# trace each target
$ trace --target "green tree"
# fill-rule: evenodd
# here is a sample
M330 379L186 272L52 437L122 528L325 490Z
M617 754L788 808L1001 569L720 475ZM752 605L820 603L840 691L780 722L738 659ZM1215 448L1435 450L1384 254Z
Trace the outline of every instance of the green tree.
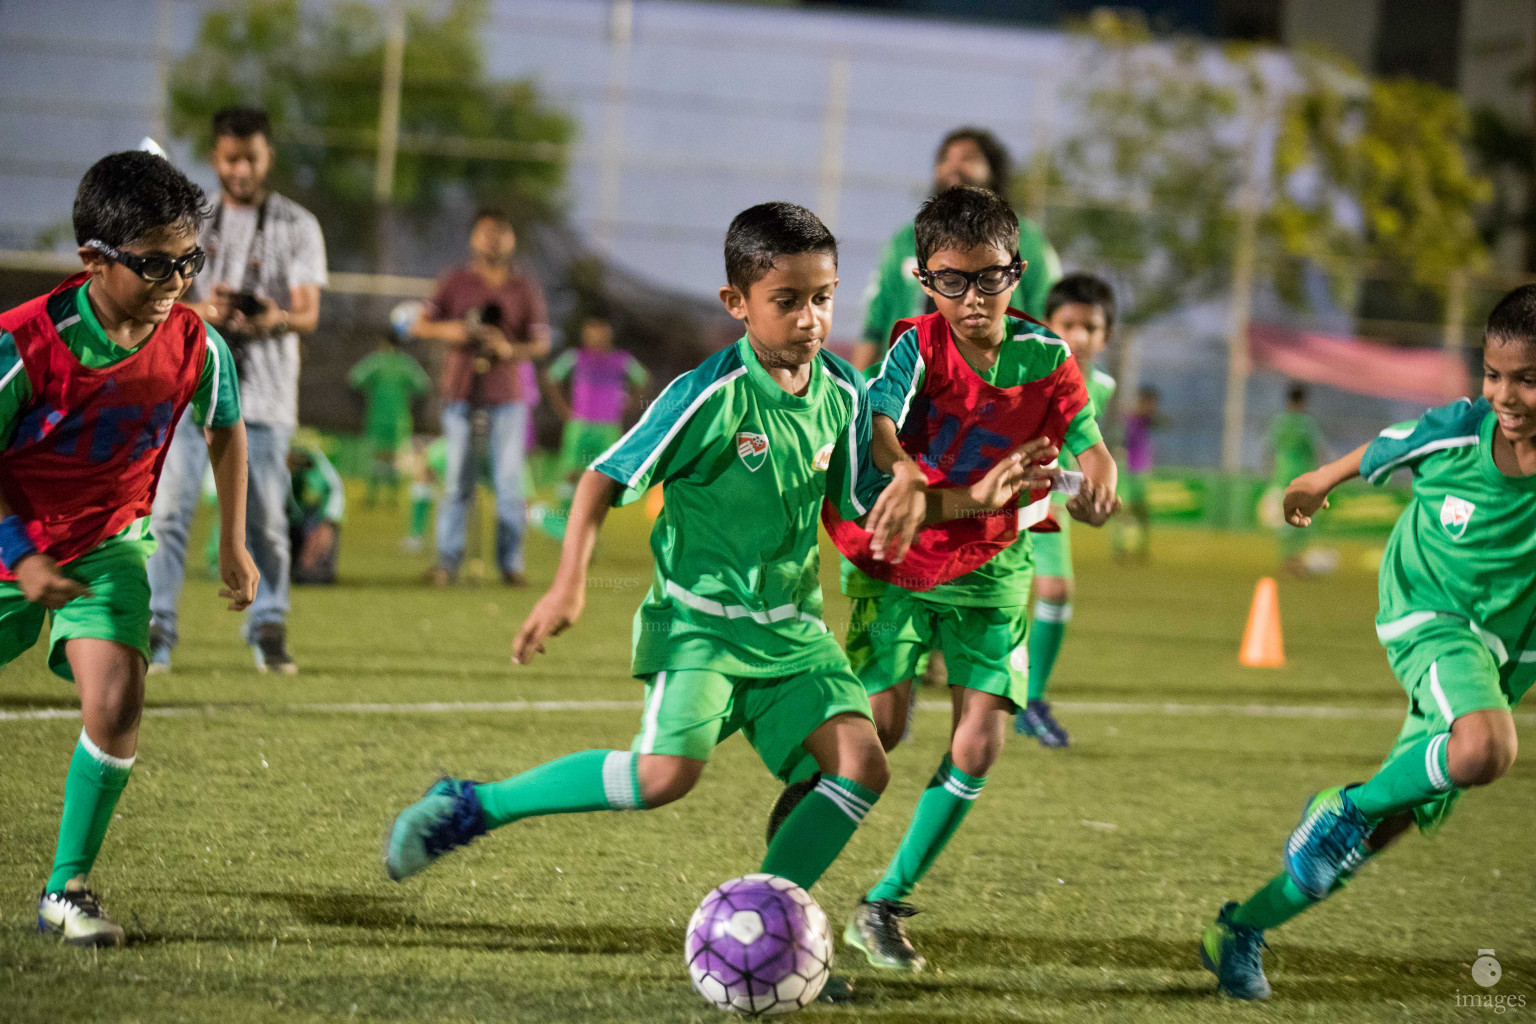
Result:
M1472 120L1459 96L1440 87L1406 78L1368 80L1341 59L1314 52L1296 61L1303 87L1285 99L1275 154L1276 194L1267 222L1282 251L1324 268L1337 281L1351 283L1366 264L1384 263L1404 274L1412 283L1441 292L1453 275L1481 268L1488 256L1476 222L1478 208L1492 197L1491 183L1473 170L1469 160Z
M378 5L352 0L322 7L297 0L245 0L237 5L213 8L205 15L194 47L171 69L171 130L201 149L210 144L210 115L221 107L237 104L262 105L272 117L276 142L282 149L274 183L309 202L320 214L336 249L374 250L372 207L386 36L385 13ZM437 12L416 4L406 7L399 149L391 201L408 215L429 216L453 195L466 193L472 201L503 206L521 223L546 217L556 209L565 174L572 119L547 105L531 82L500 83L488 80L479 39L488 15L485 0L454 0Z

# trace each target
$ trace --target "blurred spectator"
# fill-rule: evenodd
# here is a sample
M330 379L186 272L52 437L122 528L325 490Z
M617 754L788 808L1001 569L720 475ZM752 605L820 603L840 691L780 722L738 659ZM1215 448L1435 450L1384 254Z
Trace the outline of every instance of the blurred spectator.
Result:
M1113 551L1117 557L1132 556L1144 561L1150 556L1150 509L1148 499L1148 486L1154 463L1153 433L1161 424L1159 413L1159 393L1152 385L1143 385L1138 389L1136 402L1132 412L1126 419L1124 430L1124 473L1120 476L1119 493L1126 512L1114 520Z
M290 549L285 510L288 481L286 454L297 420L300 334L315 330L320 314L320 289L328 282L324 242L317 219L297 203L266 188L274 155L267 113L255 108L225 108L214 115L212 162L221 184L221 199L200 240L208 255L206 270L195 279L190 293L197 309L228 340L239 372L242 408L249 441L247 543L262 577L257 596L248 613L244 633L260 670L291 674L298 670L287 648L286 622L289 605ZM208 454L201 424L190 421L190 413L180 423L168 451L153 510L152 528L160 544L148 564L151 587L151 671L167 671L177 638L177 606L185 574L186 536L197 505Z
M909 218L889 241L867 292L866 316L861 340L854 349L853 363L862 370L883 359L894 322L935 309L914 276L917 266L914 226ZM1007 195L1012 164L1006 149L987 129L961 126L944 137L935 156L933 194L961 184L988 188ZM1052 284L1061 276L1061 262L1036 223L1020 216L1020 256L1028 264L1009 305L1037 318L1044 317L1045 298Z
M440 385L444 434L448 447L445 488L437 519L437 563L428 578L437 586L454 584L465 554L467 521L479 472L472 458L472 422L477 409L488 415L488 454L496 498L496 559L504 583L524 586L522 547L525 521L524 480L530 404L537 394L528 392L522 366L549 352L550 336L544 295L537 282L512 260L517 238L505 213L487 208L476 214L469 237L470 262L445 273L410 333L449 345Z

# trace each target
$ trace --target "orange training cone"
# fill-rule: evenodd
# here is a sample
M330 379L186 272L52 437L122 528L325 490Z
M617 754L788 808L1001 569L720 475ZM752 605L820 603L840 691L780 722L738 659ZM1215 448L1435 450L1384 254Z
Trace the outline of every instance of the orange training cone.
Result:
M645 504L645 510L649 519L653 521L658 518L663 508L663 492L661 486L657 485L648 492Z
M1249 667L1283 667L1285 663L1277 585L1273 577L1264 577L1259 580L1256 586L1242 644L1239 660L1242 665Z

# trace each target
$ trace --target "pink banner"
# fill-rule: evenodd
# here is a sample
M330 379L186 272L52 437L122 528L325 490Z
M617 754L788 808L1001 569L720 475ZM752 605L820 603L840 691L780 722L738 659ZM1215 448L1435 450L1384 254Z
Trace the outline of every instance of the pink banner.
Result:
M1351 393L1439 405L1469 394L1466 366L1459 355L1442 349L1406 347L1358 337L1325 335L1272 324L1252 324L1249 331L1250 354L1255 364L1303 381L1327 385Z

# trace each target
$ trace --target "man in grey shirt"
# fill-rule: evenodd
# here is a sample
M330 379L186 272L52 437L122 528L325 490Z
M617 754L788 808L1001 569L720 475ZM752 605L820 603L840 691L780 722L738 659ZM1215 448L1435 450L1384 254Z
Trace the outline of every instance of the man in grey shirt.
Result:
M290 480L286 463L289 441L297 422L299 335L316 329L327 272L323 238L317 219L300 205L267 189L265 182L272 163L271 128L264 110L229 107L214 114L212 161L221 183L221 200L201 239L209 260L191 292L196 309L228 340L239 373L242 410L249 440L247 542L262 578L243 631L259 670L291 674L298 671L285 643L291 555L285 504ZM199 424L183 419L169 449L153 509L152 530L160 543L148 566L151 589L151 672L167 671L177 638L177 605L184 580L187 533L200 496L208 449Z

